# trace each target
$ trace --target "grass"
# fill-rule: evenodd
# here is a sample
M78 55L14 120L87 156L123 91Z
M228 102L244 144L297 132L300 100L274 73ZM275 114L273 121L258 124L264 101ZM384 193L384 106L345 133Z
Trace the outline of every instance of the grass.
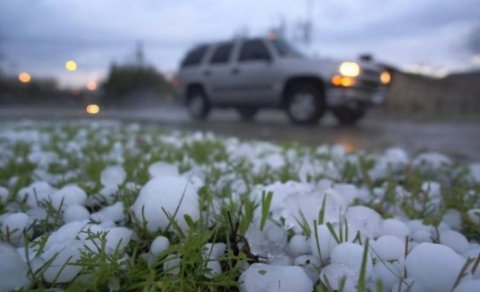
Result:
M378 161L374 154L351 154L338 158L330 152L318 153L316 148L296 144L274 145L228 139L207 135L167 132L160 129L115 123L71 124L61 125L4 123L3 127L13 129L18 133L33 131L39 134L16 139L0 134L0 186L6 187L10 194L6 202L0 202L0 214L15 211L25 211L29 208L15 196L17 192L36 180L48 180L56 189L74 182L84 189L90 198L97 198L101 189L100 176L103 169L110 165L122 165L127 173L127 181L142 186L149 180L148 166L157 161L165 161L178 165L180 172L201 176L204 182L199 191L200 220L196 221L187 216L188 231L182 230L174 219L176 214L160 209L169 219L169 228L152 232L147 231L145 224L136 220L128 207L132 205L139 193L122 184L114 197L125 205L125 219L121 225L133 230L135 237L125 248L112 251L106 249L105 233L89 233L87 239L98 244L96 249L82 251L78 261L65 263L81 268L81 272L69 283L47 283L41 275L52 263L54 258L35 270L30 268L31 285L24 290L38 290L57 288L73 291L85 290L94 291L116 290L125 291L237 291L239 286L238 278L245 264L265 260L252 252L245 235L254 222L262 231L269 221L285 228L292 234L293 229L273 219L271 209L274 192L263 192L257 201L249 196L257 185L267 185L275 182L304 181L314 184L326 179L339 183L351 183L369 193L366 200L356 200L354 204L367 206L375 210L385 218L395 217L400 213L411 219L421 219L427 224L438 225L447 209L454 208L459 211L463 219L462 233L472 240L480 240L480 226L471 220L467 213L471 208L480 206L480 184L472 181L465 165L456 163L434 170L406 166L377 179L371 177L370 172ZM39 204L47 211L47 219L33 222L23 237L23 243L35 247L37 256L42 253L49 235L63 224L62 212L46 200ZM348 223L342 220L337 228L325 220L326 197L324 197L318 216L312 223L300 212L295 220L305 236L315 238L319 254L320 250L317 228L310 227L325 223L336 242L353 241L348 236ZM202 251L204 245L212 242L225 242L228 248L220 261L223 273L214 279L205 276L208 270ZM171 244L168 250L152 260L148 252L151 241L160 234L169 238ZM356 236L364 247L364 258L357 287L361 291L371 290L365 275L367 255L372 245ZM439 182L442 187L441 196L436 204L429 190L422 189L422 183L432 180ZM279 168L261 162L271 155L282 158ZM478 267L478 260L469 262L459 277L458 282L472 269ZM167 269L173 258L179 259L178 274ZM329 285L317 281L315 291L329 291ZM10 234L2 231L0 237L2 241L11 242ZM305 161L313 166L309 171L304 170ZM376 290L383 290L383 283L376 283ZM340 290L347 285L344 278L340 284ZM99 200L97 209L108 203ZM47 160L35 159L36 153ZM399 186L404 195L399 196ZM377 189L384 191L378 196ZM329 262L323 262L321 269Z

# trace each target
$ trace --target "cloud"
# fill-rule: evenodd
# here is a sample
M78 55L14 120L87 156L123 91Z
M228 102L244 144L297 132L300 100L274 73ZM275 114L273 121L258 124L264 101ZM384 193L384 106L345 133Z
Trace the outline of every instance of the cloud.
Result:
M307 16L306 1L290 0L267 0L263 1L249 0L226 1L218 0L186 0L166 1L144 0L108 0L86 1L24 0L0 1L0 45L10 65L9 71L31 70L40 74L62 77L63 62L68 58L77 58L87 74L103 75L112 60L122 61L132 54L136 42L143 39L148 59L162 70L174 70L185 51L194 44L205 41L229 38L241 28L247 27L252 34L264 33L283 18L287 21L288 27L292 28ZM335 57L352 56L361 52L372 52L381 59L402 67L421 62L429 63L435 66L442 64L450 69L467 68L472 58L465 53L464 37L478 22L480 8L476 0L418 0L332 0L314 1L315 7L313 14L315 30L313 47L321 53Z

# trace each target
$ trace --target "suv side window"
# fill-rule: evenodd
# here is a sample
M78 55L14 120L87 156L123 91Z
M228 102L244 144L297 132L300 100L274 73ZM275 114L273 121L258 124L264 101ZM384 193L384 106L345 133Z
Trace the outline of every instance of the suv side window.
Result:
M216 48L210 61L211 64L220 64L227 63L229 60L233 47L233 43L226 43L220 45Z
M270 60L271 58L270 53L269 53L267 48L263 41L259 40L248 40L243 43L240 51L239 60L240 62L253 61L266 60Z
M195 48L190 51L186 56L181 63L181 67L193 66L196 65L200 64L200 63L208 48L208 46L204 45Z

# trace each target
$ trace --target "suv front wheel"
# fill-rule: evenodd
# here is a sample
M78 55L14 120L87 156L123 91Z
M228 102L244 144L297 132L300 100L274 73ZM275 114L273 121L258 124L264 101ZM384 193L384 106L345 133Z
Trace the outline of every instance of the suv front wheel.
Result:
M187 106L190 116L194 119L201 120L206 119L209 113L210 109L210 105L207 97L204 91L200 87L196 87L189 90L187 98Z
M318 122L325 112L326 107L324 97L322 91L315 86L307 83L300 83L292 86L288 89L286 99L286 107L287 113L291 121L298 124L313 124Z
M365 104L359 103L353 103L332 108L332 112L338 121L341 125L349 126L353 125L360 119L365 115L367 108Z

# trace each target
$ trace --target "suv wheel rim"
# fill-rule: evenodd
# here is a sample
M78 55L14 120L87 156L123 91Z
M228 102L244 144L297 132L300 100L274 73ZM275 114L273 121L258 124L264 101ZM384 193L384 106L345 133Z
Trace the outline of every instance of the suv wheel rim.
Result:
M198 95L192 97L190 102L189 105L189 109L191 113L195 116L197 116L201 115L203 110L204 110L204 100L202 96Z
M314 115L316 108L316 98L314 94L306 92L297 92L293 97L290 103L290 113L296 120L303 121L310 119Z

